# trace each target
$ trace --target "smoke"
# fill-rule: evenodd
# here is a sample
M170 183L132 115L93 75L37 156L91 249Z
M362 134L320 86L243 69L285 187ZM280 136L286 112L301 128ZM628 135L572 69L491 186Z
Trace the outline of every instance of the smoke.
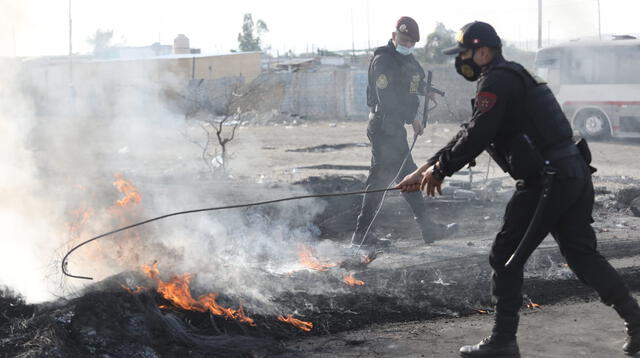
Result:
M256 179L248 159L259 160L257 142L249 136L229 145L232 154L231 173L244 179L213 177L201 160L201 148L183 137L189 126L178 105L189 84L168 61L100 61L77 58L40 58L27 60L12 60L2 67L0 110L1 168L6 175L1 178L0 230L4 243L0 256L0 283L18 291L31 303L76 293L88 282L64 278L60 272L60 259L71 247L96 235L156 216L187 209L227 205L305 194L301 189L250 184ZM300 269L297 255L298 243L312 241L317 229L310 225L314 216L325 208L316 201L306 200L243 210L210 212L172 218L103 238L75 251L69 261L68 271L73 274L92 276L97 280L128 270L138 271L142 265L157 261L163 276L187 273L195 274L195 287L243 298L275 312L269 300L282 291L290 288L272 284L268 277ZM116 180L124 180L126 184L113 185ZM139 198L128 198L134 192ZM245 135L240 128L238 137Z
M27 136L33 125L33 114L30 107L16 91L17 62L8 60L3 60L0 72L0 151L0 170L4 173L0 178L0 236L3 242L3 248L0 252L0 282L16 289L32 300L41 300L49 297L41 278L47 265L38 259L42 251L53 249L50 234L52 214L55 210L55 205L47 200L38 199L40 183L35 176L34 159L31 152L25 149Z

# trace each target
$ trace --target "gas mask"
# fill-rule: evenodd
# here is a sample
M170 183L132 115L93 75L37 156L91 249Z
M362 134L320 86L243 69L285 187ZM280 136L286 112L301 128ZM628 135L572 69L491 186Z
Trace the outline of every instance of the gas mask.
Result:
M397 46L396 44L396 51L402 55L406 56L409 55L413 54L415 47L408 48L398 44Z
M475 49L474 49L471 57L467 59L463 60L461 59L460 55L456 56L455 61L455 66L457 73L464 77L467 81L476 81L480 77L481 71L481 67L473 61L473 56L475 53Z

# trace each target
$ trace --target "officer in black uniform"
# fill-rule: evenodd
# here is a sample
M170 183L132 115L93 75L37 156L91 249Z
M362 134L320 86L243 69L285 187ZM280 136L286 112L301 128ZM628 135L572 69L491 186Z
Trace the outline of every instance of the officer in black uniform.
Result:
M586 142L574 142L570 125L554 96L545 83L531 74L518 63L505 61L501 53L501 41L492 26L482 22L474 22L464 26L456 39L458 45L444 52L448 54L457 54L455 65L457 72L471 82L479 79L471 119L455 137L423 166L407 176L398 186L404 191L424 189L429 196L439 192L443 179L460 169L485 150L517 181L516 190L506 208L503 225L493 243L490 254L490 263L492 267L491 290L495 305L495 320L492 334L477 344L461 347L460 352L463 357L520 357L516 336L522 299L523 266L530 253L551 232L569 266L581 281L595 289L604 303L613 307L626 323L628 336L623 348L624 352L631 355L640 351L640 309L617 272L596 249L596 237L591 226L594 194L591 176L590 155ZM513 255L515 264L507 264ZM547 190L549 194L541 198L541 193Z
M367 93L367 103L371 110L367 131L367 135L372 145L372 154L371 165L366 185L367 190L385 188L390 184L400 170L399 179L418 168L410 155L401 170L401 164L409 152L405 124L411 124L416 136L423 134L424 129L420 120L416 116L420 102L418 96L423 95L426 88L424 71L412 54L416 43L420 40L419 29L415 20L409 17L401 17L396 24L396 29L387 45L377 48L369 65ZM359 214L356 229L351 241L352 245L381 246L389 245L389 241L368 236L363 240L365 233L370 225L382 199L382 192L364 195L360 216ZM429 243L445 235L449 227L434 223L426 217L424 200L419 192L404 194L422 231L423 240Z

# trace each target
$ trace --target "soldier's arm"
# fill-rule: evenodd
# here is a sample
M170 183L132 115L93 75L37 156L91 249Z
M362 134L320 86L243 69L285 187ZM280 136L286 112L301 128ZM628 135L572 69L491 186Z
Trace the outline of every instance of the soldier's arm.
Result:
M443 152L448 151L450 151L460 138L461 136L462 131L459 131L448 143L434 154L431 158L427 160L427 165L430 166L434 165L439 159Z
M492 71L481 85L476 96L472 117L467 126L456 135L457 139L451 148L443 148L439 157L440 169L444 175L449 176L477 157L494 139L501 125L504 118L507 104L514 96L523 91L522 84L515 74L505 71Z
M408 94L408 84L404 84L405 89L399 78L401 74L396 61L389 55L383 54L374 59L373 68L373 72L376 94L378 98L378 102L383 112L392 118L403 121L405 123L410 124L415 118L419 104L419 100L417 96Z

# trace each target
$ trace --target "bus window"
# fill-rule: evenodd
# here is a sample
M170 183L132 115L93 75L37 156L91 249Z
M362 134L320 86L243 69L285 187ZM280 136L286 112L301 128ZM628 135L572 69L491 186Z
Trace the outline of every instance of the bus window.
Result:
M536 74L540 77L545 80L550 84L560 84L561 61L562 55L561 51L545 50L538 53L535 62Z
M616 65L615 65L617 73L616 79L616 83L635 84L640 84L640 47L636 46L631 47L625 47L617 48L615 52L616 58Z
M571 54L568 70L563 72L563 83L570 84L604 84L616 82L616 57L611 48L574 48Z

